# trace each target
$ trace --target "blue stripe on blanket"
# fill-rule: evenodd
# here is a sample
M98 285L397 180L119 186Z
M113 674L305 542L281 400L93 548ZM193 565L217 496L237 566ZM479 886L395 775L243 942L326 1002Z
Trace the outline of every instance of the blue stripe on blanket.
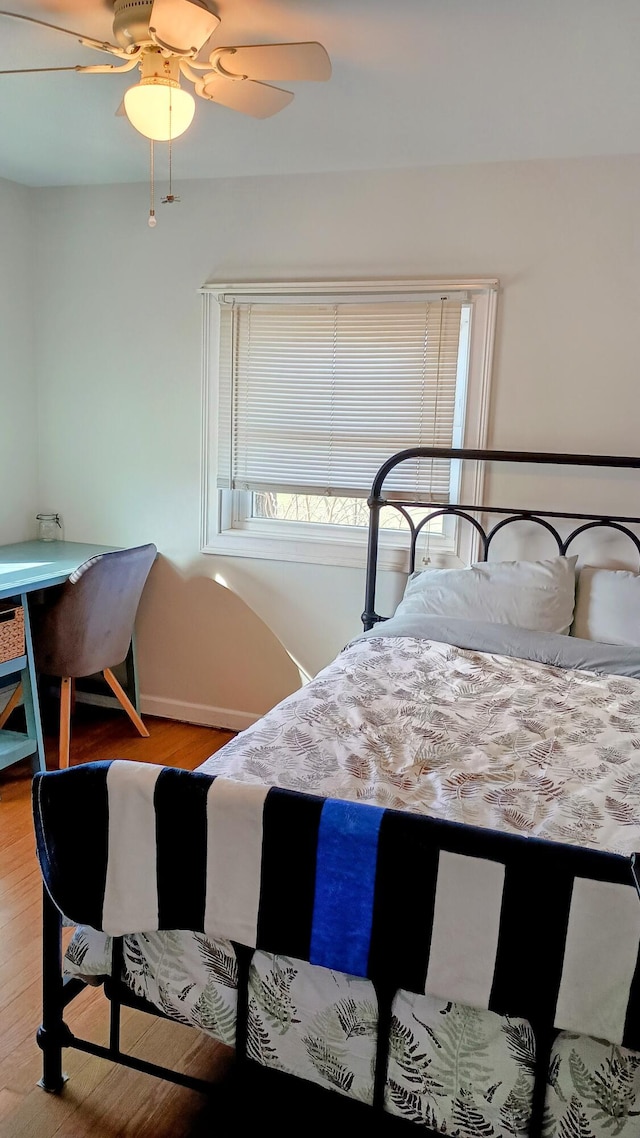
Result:
M379 832L384 810L376 806L328 799L321 814L317 848L315 894L311 941L310 962L354 975L366 976L370 949Z

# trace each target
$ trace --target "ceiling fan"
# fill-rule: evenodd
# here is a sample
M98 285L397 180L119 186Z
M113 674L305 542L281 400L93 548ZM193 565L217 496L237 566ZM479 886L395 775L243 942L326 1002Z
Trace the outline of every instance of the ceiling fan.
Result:
M118 58L121 63L27 68L0 70L0 75L41 72L75 71L81 73L124 73L139 68L141 79L128 89L117 113L124 114L139 132L154 141L171 141L186 131L195 116L195 99L180 84L181 75L194 85L195 95L256 118L266 118L277 113L293 100L293 93L272 84L307 80L324 81L331 76L331 63L325 48L317 42L215 47L204 61L199 56L221 21L204 0L114 0L113 43L101 41L41 20L14 12L0 11L0 15L43 26L73 37L82 45Z

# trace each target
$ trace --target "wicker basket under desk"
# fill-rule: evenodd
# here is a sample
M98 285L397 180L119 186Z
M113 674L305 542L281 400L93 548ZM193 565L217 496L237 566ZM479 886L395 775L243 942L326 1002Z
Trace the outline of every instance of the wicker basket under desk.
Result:
M24 613L22 605L9 601L0 601L0 664L25 655Z

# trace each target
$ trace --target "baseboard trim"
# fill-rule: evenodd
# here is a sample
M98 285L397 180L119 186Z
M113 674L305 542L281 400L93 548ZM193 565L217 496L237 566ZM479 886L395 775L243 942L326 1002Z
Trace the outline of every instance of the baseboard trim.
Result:
M200 725L220 728L238 732L250 726L261 717L259 713L250 713L207 705L169 699L142 694L140 698L141 713Z

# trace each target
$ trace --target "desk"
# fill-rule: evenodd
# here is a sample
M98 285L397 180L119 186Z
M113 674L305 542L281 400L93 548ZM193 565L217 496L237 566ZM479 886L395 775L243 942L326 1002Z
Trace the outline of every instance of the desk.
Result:
M50 542L31 541L0 546L0 599L19 597L24 609L25 627L25 655L0 665L0 677L19 676L23 685L26 733L0 729L0 770L24 758L32 756L34 770L45 770L45 764L36 675L28 607L28 593L63 583L73 571L90 558L103 553L114 551L115 547L58 541Z

